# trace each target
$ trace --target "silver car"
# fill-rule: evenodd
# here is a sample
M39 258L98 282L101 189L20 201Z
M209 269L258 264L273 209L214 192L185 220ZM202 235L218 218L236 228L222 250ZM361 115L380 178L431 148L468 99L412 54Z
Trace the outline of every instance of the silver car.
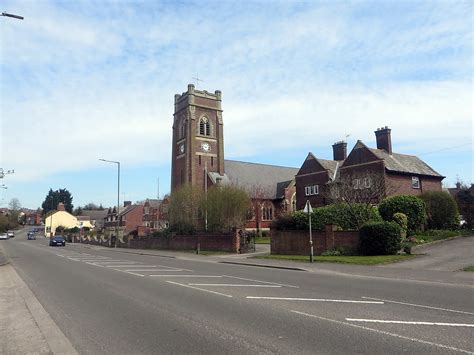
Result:
M8 233L0 233L0 240L8 240L9 238L10 237L6 234Z

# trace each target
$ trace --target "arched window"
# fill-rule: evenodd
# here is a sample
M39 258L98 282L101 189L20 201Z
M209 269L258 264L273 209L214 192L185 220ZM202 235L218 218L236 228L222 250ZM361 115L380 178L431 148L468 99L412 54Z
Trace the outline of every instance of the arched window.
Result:
M207 117L203 117L200 119L199 128L200 135L210 136L210 123L208 118Z
M291 201L291 210L292 212L296 212L296 194L295 192L292 196Z
M273 218L273 212L272 205L268 203L267 203L263 205L262 210L262 220L267 221L271 221Z

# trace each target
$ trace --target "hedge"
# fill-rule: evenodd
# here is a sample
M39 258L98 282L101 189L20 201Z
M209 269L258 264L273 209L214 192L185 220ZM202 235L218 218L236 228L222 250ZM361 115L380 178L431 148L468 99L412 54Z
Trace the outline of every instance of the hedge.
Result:
M392 255L397 253L401 247L401 229L399 225L393 222L387 222L375 222L364 225L360 230L360 239L359 252L363 255Z
M376 208L362 204L354 204L350 205L344 204L335 204L313 209L311 216L311 221L312 229L316 231L320 231L324 230L325 225L331 224L339 226L342 230L358 230L364 224L370 221L381 221L381 218ZM302 211L298 211L291 215L286 215L282 216L275 221L273 227L282 230L294 229L299 230L306 230L309 228L308 223L308 214Z
M394 221L394 214L398 212L406 215L408 219L407 234L408 236L412 235L423 227L426 221L426 207L423 200L415 196L404 195L400 195L387 198L382 201L379 206L379 212L384 221Z
M449 193L441 191L424 192L420 197L425 202L426 206L428 221L428 225L429 229L453 229L459 227L459 215L457 205L453 197Z

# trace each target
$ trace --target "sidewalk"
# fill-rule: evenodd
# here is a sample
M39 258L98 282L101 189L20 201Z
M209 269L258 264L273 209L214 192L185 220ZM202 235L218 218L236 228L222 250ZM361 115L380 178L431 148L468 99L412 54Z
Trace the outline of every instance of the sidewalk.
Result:
M77 354L73 347L45 310L25 283L18 275L12 265L7 263L0 266L0 354ZM3 249L0 245L0 259L5 258Z
M392 263L389 268L387 265L360 265L316 262L314 263L285 260L265 259L255 258L255 256L270 254L270 249L269 245L259 245L255 253L239 254L223 254L199 255L189 252L149 249L141 249L111 248L81 244L75 244L89 248L105 250L120 253L128 253L186 260L203 262L245 265L252 267L261 267L281 269L296 270L318 274L330 274L354 278L354 277L378 279L383 280L406 280L414 282L431 283L442 284L465 287L474 287L474 273L461 271L441 271L417 269L410 269L404 268L402 264Z

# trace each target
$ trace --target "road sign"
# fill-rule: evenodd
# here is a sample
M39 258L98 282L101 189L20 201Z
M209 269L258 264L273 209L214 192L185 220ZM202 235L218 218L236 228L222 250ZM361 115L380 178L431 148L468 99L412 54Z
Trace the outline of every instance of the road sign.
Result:
M312 213L313 211L312 207L309 200L307 200L305 207L303 211L307 213Z

